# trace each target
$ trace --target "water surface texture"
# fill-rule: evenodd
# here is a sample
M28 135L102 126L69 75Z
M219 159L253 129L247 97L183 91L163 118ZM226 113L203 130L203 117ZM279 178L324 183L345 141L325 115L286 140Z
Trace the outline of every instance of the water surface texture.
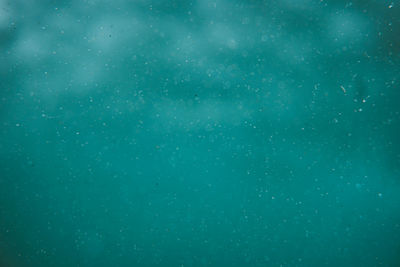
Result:
M330 1L322 0L241 0L156 1L142 0L0 0L0 267L127 266L312 266L400 266L400 2L381 0Z

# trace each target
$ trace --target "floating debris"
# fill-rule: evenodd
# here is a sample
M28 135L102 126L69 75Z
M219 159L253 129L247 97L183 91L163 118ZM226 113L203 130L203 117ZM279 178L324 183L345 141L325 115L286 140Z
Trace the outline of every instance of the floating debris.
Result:
M346 90L342 84L340 87L342 90L345 95L347 91Z

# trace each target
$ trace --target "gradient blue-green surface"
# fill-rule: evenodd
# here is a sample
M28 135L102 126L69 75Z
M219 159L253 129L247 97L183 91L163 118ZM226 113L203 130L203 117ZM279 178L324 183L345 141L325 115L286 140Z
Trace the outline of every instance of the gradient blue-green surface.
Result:
M214 0L210 1L84 0L59 1L0 0L0 267L97 266L400 266L400 2L370 0L356 1L318 1L308 0L256 1Z

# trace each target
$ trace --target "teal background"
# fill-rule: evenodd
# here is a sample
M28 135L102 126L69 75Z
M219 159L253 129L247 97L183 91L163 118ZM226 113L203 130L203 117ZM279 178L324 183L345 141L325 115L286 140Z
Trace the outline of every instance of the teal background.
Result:
M0 266L358 266L400 266L400 3L396 1L317 1L309 0L253 1L217 0L210 1L86 0L55 1L45 0L0 0Z

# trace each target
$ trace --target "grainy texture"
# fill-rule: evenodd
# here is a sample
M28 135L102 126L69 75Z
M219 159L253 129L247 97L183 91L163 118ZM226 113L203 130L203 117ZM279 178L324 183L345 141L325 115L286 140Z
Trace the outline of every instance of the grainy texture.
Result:
M283 0L279 1L224 1L72 0L68 1L0 0L0 267L87 266L251 266L400 266L400 2L370 0L344 1Z

